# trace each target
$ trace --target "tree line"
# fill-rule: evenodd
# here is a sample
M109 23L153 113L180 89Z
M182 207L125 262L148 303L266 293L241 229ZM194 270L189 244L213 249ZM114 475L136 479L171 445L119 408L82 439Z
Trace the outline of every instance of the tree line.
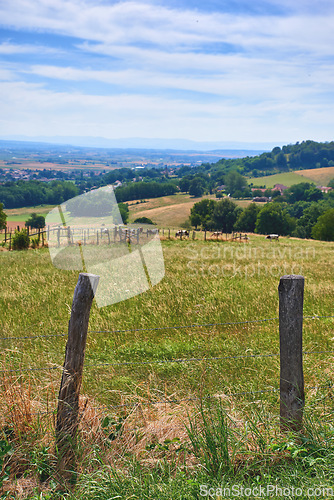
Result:
M308 183L304 183L290 187L284 196L275 198L275 201L262 205L251 203L244 210L227 197L221 200L204 199L194 205L191 210L190 221L192 226L206 230L218 230L229 233L233 231L252 232L263 234L275 233L281 235L288 235L300 238L311 238L329 241L334 241L334 193L329 193L325 196L320 192L322 199L312 200L313 186Z

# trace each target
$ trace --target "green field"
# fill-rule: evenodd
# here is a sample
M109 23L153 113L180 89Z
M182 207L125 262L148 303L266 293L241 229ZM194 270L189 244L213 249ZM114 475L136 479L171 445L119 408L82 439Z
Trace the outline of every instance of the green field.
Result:
M288 187L292 186L293 184L297 184L303 182L314 182L313 178L309 178L302 175L303 171L299 171L302 173L293 172L281 173L268 176L258 177L253 177L247 180L250 185L251 183L255 186L263 186L267 188L273 188L275 184L282 184Z
M278 320L278 278L284 274L302 274L306 277L304 316L333 316L334 268L327 264L333 260L334 243L283 238L278 242L268 242L263 236L251 235L249 243L202 241L162 241L166 273L162 281L148 292L121 303L98 309L94 303L91 312L82 391L82 405L86 405L81 426L82 449L78 466L82 474L74 498L146 498L150 499L199 498L199 484L240 481L245 485L269 481L266 475L279 476L289 484L328 484L332 477L332 463L325 453L334 453L334 446L328 442L319 462L314 462L312 476L307 474L298 442L291 437L296 455L271 447L285 440L277 434L279 407L277 392L250 393L254 391L268 391L279 388L279 357L255 357L279 352ZM20 252L0 251L1 278L2 368L1 422L17 434L16 466L37 488L38 468L35 460L51 460L54 428L53 416L38 417L38 413L55 410L63 363L68 320L78 272L53 268L47 248ZM202 468L204 457L195 453L183 424L198 415L198 400L209 396L221 401L227 416L235 422L244 443L236 456L231 469L212 475ZM316 417L324 439L333 423L333 405L328 388L315 390L311 387L333 383L333 355L316 353L305 355L304 366L308 417ZM333 351L333 318L304 320L304 351ZM101 426L101 418L107 415L124 423L122 436L110 442ZM176 452L176 445L165 441L177 437L182 451ZM219 409L213 401L211 410L219 419ZM179 401L172 404L154 404L164 400ZM141 492L150 484L145 497ZM9 484L14 488L13 472ZM271 321L243 323L263 319Z

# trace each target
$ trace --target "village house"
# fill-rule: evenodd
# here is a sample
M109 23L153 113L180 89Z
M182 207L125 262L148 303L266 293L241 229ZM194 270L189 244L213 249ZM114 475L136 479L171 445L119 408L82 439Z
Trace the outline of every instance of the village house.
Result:
M317 189L321 190L322 193L327 193L331 190L333 189L330 187L320 186L316 186Z

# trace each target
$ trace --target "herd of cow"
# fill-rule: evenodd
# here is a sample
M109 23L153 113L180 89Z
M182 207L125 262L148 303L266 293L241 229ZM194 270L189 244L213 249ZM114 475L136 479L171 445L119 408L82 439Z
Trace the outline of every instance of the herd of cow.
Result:
M178 230L175 235L175 238L180 237L181 240L182 238L183 237L189 237L190 232L187 230ZM266 239L273 240L279 240L279 235L277 234L270 234L266 236ZM222 231L216 231L211 234L211 237L217 237L224 234L223 233ZM248 236L246 237L243 238L245 239L249 239Z

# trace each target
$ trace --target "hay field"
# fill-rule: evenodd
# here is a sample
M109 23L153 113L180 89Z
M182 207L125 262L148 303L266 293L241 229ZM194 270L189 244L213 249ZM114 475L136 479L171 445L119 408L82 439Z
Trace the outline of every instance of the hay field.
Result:
M334 167L325 167L327 168L307 169L309 170L296 171L295 173L306 179L305 180L311 179L316 185L327 186L330 180L334 179Z

